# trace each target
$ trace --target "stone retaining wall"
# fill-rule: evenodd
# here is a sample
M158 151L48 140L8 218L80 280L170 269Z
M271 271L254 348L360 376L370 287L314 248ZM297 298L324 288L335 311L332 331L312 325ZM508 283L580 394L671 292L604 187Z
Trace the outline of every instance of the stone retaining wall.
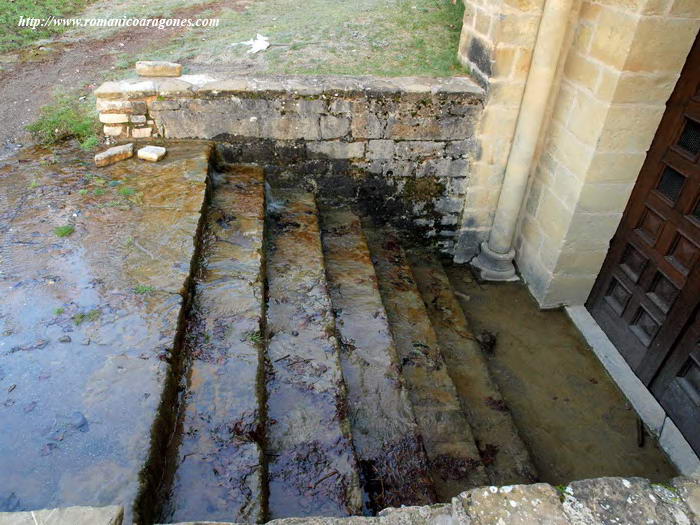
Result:
M556 487L543 483L524 485L479 487L462 493L450 503L419 507L390 508L381 511L377 517L360 517L342 518L320 517L278 519L267 523L271 525L526 525L532 524L563 525L638 524L691 525L700 523L700 478L675 478L668 484L653 484L642 478L609 477L575 481L566 486ZM122 516L119 507L92 508L88 507L74 507L60 510L11 513L0 513L0 525L43 524L50 525L120 525ZM203 521L180 525L204 525Z
M483 91L466 77L450 79L292 76L238 77L215 79L205 75L186 75L176 78L142 78L105 83L96 90L97 105L106 135L124 139L149 137L213 139L219 141L220 158L232 162L256 162L265 165L268 179L280 185L312 187L331 202L354 201L402 226L409 225L420 236L434 239L443 250L450 252L460 222L472 159L477 155L473 134L482 111Z

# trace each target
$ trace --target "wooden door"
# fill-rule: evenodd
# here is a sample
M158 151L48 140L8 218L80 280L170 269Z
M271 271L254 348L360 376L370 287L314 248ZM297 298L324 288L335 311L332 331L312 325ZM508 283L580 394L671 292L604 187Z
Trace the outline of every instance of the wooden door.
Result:
M587 303L588 309L642 381L649 387L664 367L666 376L680 358L675 353L693 357L692 342L684 340L700 303L700 39L696 39L648 153L618 230L612 240L606 260ZM700 397L700 385L686 380L685 387L696 390ZM692 416L700 419L700 408L696 406ZM658 397L662 391L652 388ZM664 385L673 382L666 377ZM683 372L679 367L674 373Z

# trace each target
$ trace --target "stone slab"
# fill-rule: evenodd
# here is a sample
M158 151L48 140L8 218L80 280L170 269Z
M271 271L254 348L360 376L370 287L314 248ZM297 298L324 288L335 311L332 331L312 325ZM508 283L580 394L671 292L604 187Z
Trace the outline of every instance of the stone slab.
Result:
M97 176L80 149L62 155L60 147L52 152L53 163L45 163L42 151L29 148L22 153L24 161L2 164L7 176L0 177L0 288L3 296L0 311L0 420L11 432L0 432L0 511L33 509L75 505L123 505L127 524L131 520L134 502L142 489L140 477L151 451L151 432L158 413L177 339L180 313L193 258L205 191L210 144L181 144L173 147L166 161L150 165L131 159L102 169Z
M124 512L121 506L108 506L106 507L72 507L32 511L28 512L6 513L0 512L0 525L122 525Z
M167 151L165 147L157 146L145 146L147 147L140 148L137 153L137 157L140 159L152 162L157 162L164 158Z
M133 157L133 144L129 143L123 145L112 147L95 155L94 159L96 166L103 167Z
M183 66L177 63L164 61L137 61L135 65L135 69L138 75L145 77L176 77L182 75Z

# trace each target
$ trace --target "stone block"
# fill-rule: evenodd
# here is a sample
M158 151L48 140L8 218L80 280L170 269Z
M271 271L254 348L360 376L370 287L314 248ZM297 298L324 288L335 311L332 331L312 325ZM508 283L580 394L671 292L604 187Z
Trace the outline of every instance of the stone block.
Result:
M129 115L121 113L117 114L118 113L101 113L99 116L99 122L106 124L114 124L129 123Z
M126 100L119 100L97 99L96 104L97 110L102 113L133 113L133 102Z
M395 153L398 157L408 159L414 159L424 157L440 156L444 153L445 147L445 142L441 141L402 141L396 143Z
M461 523L512 525L531 525L536 524L559 525L565 525L569 524L560 500L560 495L554 487L543 483L528 485L517 485L498 487L493 486L476 488L461 494L453 499L453 516L459 520L461 514L465 519Z
M380 511L378 515L378 525L451 525L453 522L451 514L451 506L448 504L439 504L438 505L415 507L390 508Z
M123 520L123 508L119 506L93 507L80 506L22 512L0 512L0 525L121 525Z
M120 125L104 125L103 128L103 133L107 136L113 137L117 137L121 135L124 131L124 126Z
M350 121L347 117L324 116L320 116L320 123L321 139L336 139L345 137L350 131Z
M151 137L153 130L151 127L142 127L140 128L132 128L131 131L131 136L134 138L147 138Z
M698 31L699 24L697 19L680 19L667 16L663 17L643 17L640 21L626 61L624 69L630 71L664 72L679 73L684 64Z
M663 426L659 440L659 444L679 470L681 474L685 475L700 476L700 460L682 434L678 428L669 417L666 417Z
M136 72L139 76L150 77L176 77L181 75L183 68L181 64L164 61L138 61L135 65Z
M609 9L605 7L599 7L598 21L591 45L590 53L592 57L599 60L608 65L620 70L624 69L631 45L636 31L639 18L636 14L618 10Z
M571 522L583 525L606 523L619 523L642 524L649 523L670 524L691 523L686 515L684 520L677 520L679 510L683 512L682 508L671 505L656 494L648 480L640 478L607 477L572 482L565 490L564 510Z
M394 148L395 142L391 140L370 140L367 142L366 157L371 160L382 159L391 159L394 155Z
M155 146L145 146L147 147L140 148L137 153L137 157L140 159L152 162L157 162L164 158L167 151L165 147Z
M671 481L671 485L677 490L678 494L685 504L697 523L700 523L700 475L692 478L682 477L675 478Z
M307 150L310 157L315 158L349 159L350 158L360 158L364 156L365 148L365 142L323 141L311 142L307 143Z
M129 119L131 123L138 124L145 124L147 119L145 115L131 115Z
M106 166L129 158L133 156L133 144L131 143L113 147L95 155L94 159L97 166L100 167Z

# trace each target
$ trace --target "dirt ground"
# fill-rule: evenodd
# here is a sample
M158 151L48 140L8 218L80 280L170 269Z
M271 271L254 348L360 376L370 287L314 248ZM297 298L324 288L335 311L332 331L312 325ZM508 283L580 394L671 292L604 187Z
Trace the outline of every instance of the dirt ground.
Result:
M38 116L41 107L50 102L56 90L77 91L87 94L104 80L110 71L114 71L120 56L138 53L154 45L163 45L184 31L179 28L169 28L158 32L145 28L136 28L117 32L111 35L98 38L78 37L70 33L51 41L0 55L0 101L0 159L31 140L24 128ZM184 17L193 17L204 9L217 9L222 1L175 10L171 16ZM239 0L240 9L244 9L246 0Z
M452 266L448 272L463 309L476 334L486 330L497 336L495 351L489 357L489 366L526 444L530 450L542 481L554 484L564 484L574 480L605 476L640 476L656 481L666 481L677 474L653 438L646 436L642 447L638 445L636 414L565 313L560 310L541 311L522 283L479 284L474 281L469 270L463 267Z

